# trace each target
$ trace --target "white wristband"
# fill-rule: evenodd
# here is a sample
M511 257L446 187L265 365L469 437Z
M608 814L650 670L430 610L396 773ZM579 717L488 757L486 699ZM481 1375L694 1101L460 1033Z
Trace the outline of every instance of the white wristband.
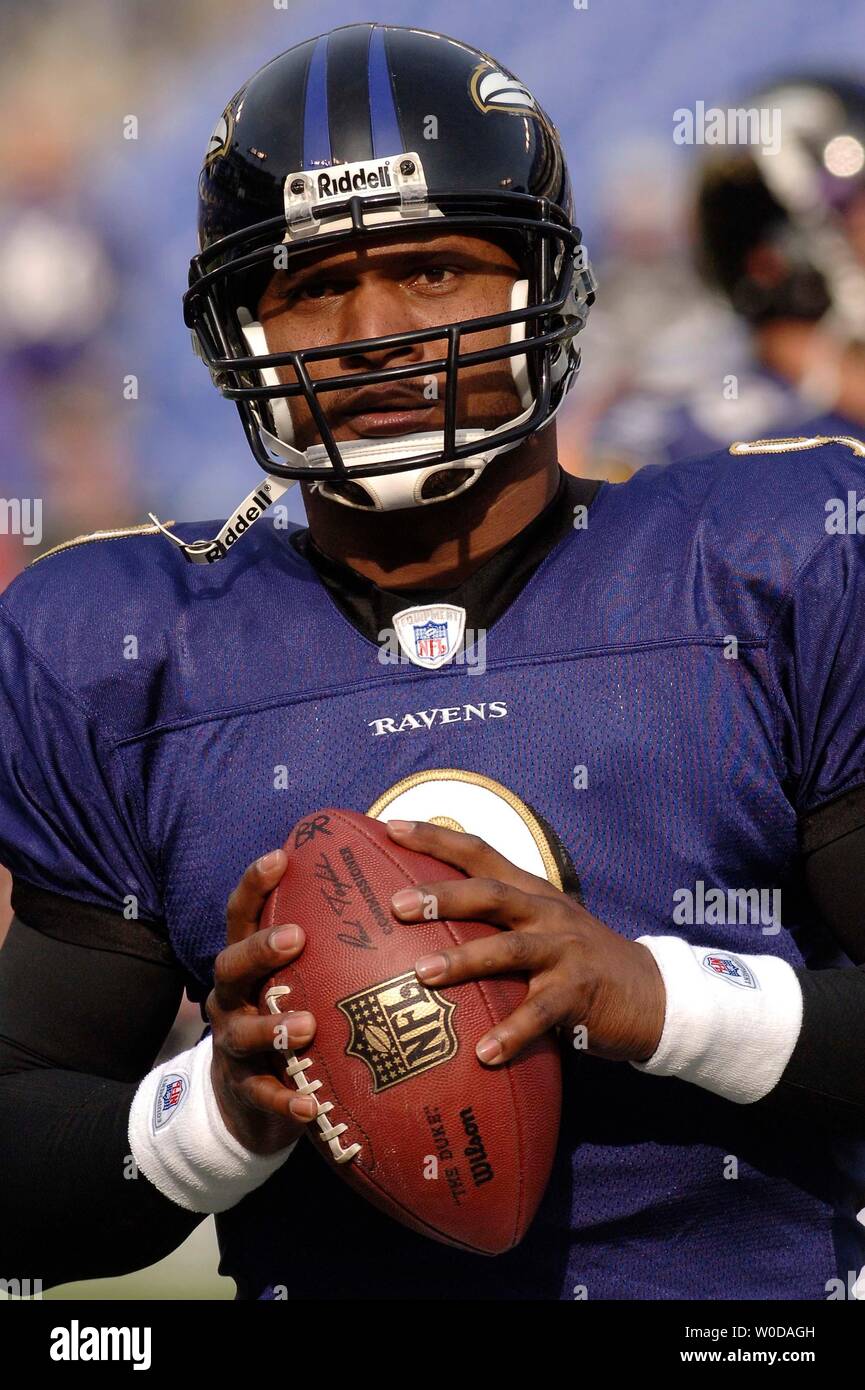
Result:
M151 1183L175 1203L192 1211L214 1213L229 1209L261 1184L282 1165L297 1141L271 1155L258 1155L248 1150L233 1137L223 1121L211 1081L212 1039L209 1035L196 1046L157 1067L143 1079L131 1104L128 1135L131 1152L139 1168Z
M713 947L693 947L679 937L643 937L637 939L653 953L666 989L666 1016L659 1046L648 1062L630 1064L649 1074L678 1077L740 1104L756 1102L774 1088L786 1067L801 1030L803 1006L801 988L795 972L785 960L768 955L740 956Z

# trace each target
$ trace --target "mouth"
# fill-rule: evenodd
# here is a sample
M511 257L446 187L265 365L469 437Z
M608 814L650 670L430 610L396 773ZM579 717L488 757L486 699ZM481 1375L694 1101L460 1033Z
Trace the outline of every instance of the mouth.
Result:
M392 393L386 397L377 393L360 393L342 406L339 413L341 422L358 435L364 437L375 437L405 434L419 431L435 408L436 403L411 395Z

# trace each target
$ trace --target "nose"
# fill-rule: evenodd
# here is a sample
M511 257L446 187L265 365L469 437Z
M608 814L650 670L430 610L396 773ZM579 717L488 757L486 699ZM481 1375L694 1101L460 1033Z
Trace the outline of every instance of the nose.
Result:
M396 284L364 278L346 299L341 327L341 340L348 342L372 338L378 339L422 326L411 321L404 298ZM427 345L423 343L408 344L387 344L380 348L373 348L360 352L346 352L340 360L340 366L347 369L370 369L423 361Z

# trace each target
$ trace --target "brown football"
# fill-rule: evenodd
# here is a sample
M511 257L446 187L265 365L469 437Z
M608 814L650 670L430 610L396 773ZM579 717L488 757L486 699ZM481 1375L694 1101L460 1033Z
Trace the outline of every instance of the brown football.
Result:
M447 987L425 987L414 973L414 962L422 955L497 932L481 922L431 920L406 926L390 912L390 898L397 889L461 876L459 871L427 856L397 846L382 823L355 812L328 808L300 820L286 843L289 866L266 906L261 926L300 923L307 941L297 961L273 974L261 992L260 1007L266 1014L308 1008L318 1021L311 1047L286 1054L285 1084L314 1095L320 1112L306 1134L336 1173L385 1213L433 1239L491 1256L512 1249L527 1231L547 1184L558 1137L561 1094L560 1061L555 1037L546 1035L508 1064L489 1068L478 1060L474 1049L481 1036L515 1009L526 992L524 977L498 976Z

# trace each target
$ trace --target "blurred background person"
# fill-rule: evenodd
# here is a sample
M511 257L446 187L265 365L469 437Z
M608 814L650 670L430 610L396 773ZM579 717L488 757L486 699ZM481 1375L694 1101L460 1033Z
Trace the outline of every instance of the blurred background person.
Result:
M719 378L741 354L741 334L728 307L701 282L691 251L680 152L667 137L641 135L624 140L605 166L596 209L599 227L594 239L600 258L596 272L601 289L586 328L587 344L578 388L566 402L563 435L566 465L575 471L620 482L642 464L660 461L659 444L668 435L671 404L688 395L695 384Z
M861 435L865 430L865 80L810 76L779 79L735 103L737 107L775 113L781 136L777 151L729 145L715 147L699 162L693 181L692 227L693 261L713 299L691 288L689 307L655 334L649 329L640 339L651 347L633 366L627 386L607 401L593 422L589 447L608 472L708 453L739 439L792 435ZM610 267L617 289L626 282ZM619 330L625 318L612 309Z

